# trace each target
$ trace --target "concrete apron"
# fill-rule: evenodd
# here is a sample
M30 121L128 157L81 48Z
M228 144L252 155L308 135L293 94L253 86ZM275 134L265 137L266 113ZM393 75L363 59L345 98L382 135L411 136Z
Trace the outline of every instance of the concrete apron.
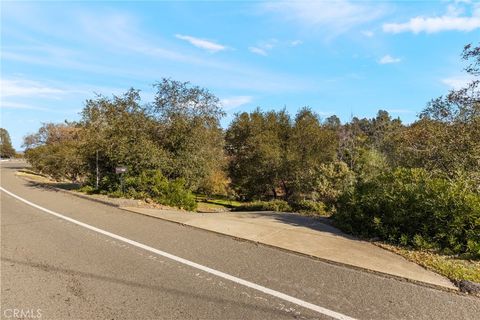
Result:
M312 219L289 213L253 212L198 213L127 207L122 207L124 210L190 226L283 249L346 265L369 270L451 290L457 290L457 287L446 278L422 267L396 254L376 246L368 242L359 240L343 233L337 229Z

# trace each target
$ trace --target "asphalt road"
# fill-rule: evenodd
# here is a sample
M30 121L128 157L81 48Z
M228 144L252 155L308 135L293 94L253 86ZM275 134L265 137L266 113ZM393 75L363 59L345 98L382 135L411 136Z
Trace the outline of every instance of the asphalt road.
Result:
M274 294L265 293L184 264L52 215L25 203L2 191L1 196L1 319L31 318L35 319L329 319L328 312L318 312L288 301ZM448 292L324 262L291 253L132 213L63 193L39 187L16 176L15 171L21 164L1 163L1 186L12 193L42 207L97 228L236 277L304 301L336 314L359 319L480 319L480 299Z

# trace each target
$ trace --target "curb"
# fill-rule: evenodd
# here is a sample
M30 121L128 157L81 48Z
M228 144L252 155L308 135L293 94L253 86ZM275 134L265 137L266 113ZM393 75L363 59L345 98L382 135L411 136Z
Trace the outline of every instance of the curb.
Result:
M107 205L112 207L121 208L119 205L115 204L105 200L94 198L84 194L72 191L61 189L56 187L52 187L57 191L58 191L70 194L78 197L81 198L92 201Z

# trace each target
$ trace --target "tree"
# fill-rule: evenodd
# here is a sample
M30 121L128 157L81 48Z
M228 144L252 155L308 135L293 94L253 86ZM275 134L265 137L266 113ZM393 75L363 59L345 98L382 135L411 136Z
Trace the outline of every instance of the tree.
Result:
M7 130L3 128L0 128L0 157L3 158L10 158L14 156L15 156L16 152L11 143L11 141L10 136Z
M338 140L335 130L321 123L319 117L308 108L300 109L293 122L286 110L278 111L262 112L259 108L250 114L246 113L237 114L226 132L226 149L230 159L229 171L233 186L241 196L248 199L261 198L273 198L282 197L292 202L297 198L311 198L315 188L316 176L321 164L335 161Z
M170 165L166 173L170 179L184 178L188 186L194 190L201 187L200 182L221 169L224 159L223 147L224 143L223 132L220 126L220 120L225 114L221 107L220 100L213 94L206 89L191 85L187 82L182 82L164 79L154 85L156 89L155 100L148 108L148 112L156 121L154 132L155 140L167 154Z
M146 170L160 170L164 172L168 170L169 161L164 151L155 140L155 131L156 125L152 117L148 115L145 107L141 105L139 90L131 89L120 96L115 96L111 99L103 96L87 100L83 110L80 125L82 129L81 142L82 140L81 150L85 159L90 179L94 178L96 174L97 156L98 151L98 163L100 170L100 175L109 181L118 181L115 171L115 166L127 166L130 174L137 175Z
M291 172L290 188L287 188L287 197L297 196L298 197L308 197L314 190L316 172L322 164L331 162L335 160L338 147L338 141L336 131L327 126L323 126L320 121L319 116L313 112L310 108L302 108L297 114L294 121L288 147L289 159L289 165Z
M349 169L346 163L339 161L327 163L320 165L314 177L315 180L313 184L312 200L324 203L331 207L337 204L338 198L345 192L353 187L355 180L354 172Z
M474 78L464 89L452 90L446 95L431 100L420 114L420 119L410 126L402 130L396 139L396 155L399 160L398 164L410 167L423 167L429 170L436 170L451 178L462 172L469 172L473 175L479 176L480 160L480 92L479 88L480 82L479 76L480 56L480 46L474 47L467 45L462 55L463 59L471 61L465 70Z
M233 187L240 196L247 199L269 197L277 198L280 188L284 192L288 177L288 170L286 163L288 138L291 127L289 114L284 110L277 112L273 111L265 113L258 109L253 112L237 114L227 130L226 135L226 152L230 159L229 172Z
M76 123L65 122L60 124L44 123L37 133L29 135L24 138L24 146L26 147L25 156L26 160L32 165L33 169L50 176L58 180L64 179L77 180L85 171L84 161L80 152L80 141L79 137L80 129Z
M341 126L341 122L337 115L333 115L327 118L326 118L324 123L326 127L331 128L329 129L338 130Z

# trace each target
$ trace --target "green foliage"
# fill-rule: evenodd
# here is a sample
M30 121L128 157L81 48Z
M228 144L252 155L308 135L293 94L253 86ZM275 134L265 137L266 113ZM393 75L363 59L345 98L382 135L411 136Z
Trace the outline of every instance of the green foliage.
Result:
M181 208L192 211L197 208L197 203L195 197L190 190L185 188L185 180L180 178L172 181L169 183L164 195L163 198L160 198L161 203L171 206L175 206Z
M182 208L188 210L192 210L196 209L196 204L195 197L189 190L185 188L185 181L182 179L178 179L170 181L162 175L159 170L143 170L140 174L133 176L130 175L125 177L124 186L125 194L130 197L143 199L150 198L161 204Z
M289 187L286 191L287 198L291 198L306 197L311 198L311 194L316 191L319 169L324 165L335 161L338 145L337 133L327 125L322 124L318 115L308 108L303 108L298 112L292 125L291 133L288 139L288 166L290 173L288 183Z
M166 78L155 84L156 91L154 103L142 104L138 90L131 89L122 95L109 98L102 96L87 100L79 123L44 124L37 133L25 137L25 157L35 170L60 180L64 179L79 180L90 186L84 191L139 198L151 198L158 202L191 210L195 207L195 199L191 192L202 193L208 198L214 195L236 196L240 200L255 201L237 208L243 210L301 211L324 215L333 211L335 222L348 231L367 236L374 236L403 245L480 256L479 212L480 170L480 46L466 45L462 57L469 62L466 70L473 79L465 88L451 91L446 95L432 100L414 123L405 125L381 109L374 118L353 118L343 125L335 115L323 120L311 108L301 108L293 118L286 110L244 112L236 115L225 133L220 126L220 120L224 116L219 99L206 89ZM2 157L8 156L10 139L6 130L1 129ZM117 166L128 166L122 191L120 177L114 173ZM91 190L96 183L97 163L100 178L98 190Z
M10 136L7 130L3 128L0 128L0 158L11 158L15 156L16 154L15 150L12 145L11 142Z
M289 200L310 194L314 191L315 179L315 174L321 164L331 162L336 158L337 140L335 130L331 127L336 125L333 118L329 124L323 125L318 116L307 107L299 111L293 121L288 113L284 110L277 112L262 112L259 108L251 113L237 114L226 133L226 150L230 158L229 171L233 187L239 196L245 199L263 199L280 197Z
M409 167L422 167L428 170L435 170L454 178L460 171L478 175L480 164L480 76L479 68L480 64L480 43L476 48L470 44L465 46L462 56L464 60L469 61L469 65L465 69L472 80L464 88L452 90L446 95L431 100L420 114L420 119L409 127L403 128L393 140L393 146L392 159L397 159L396 164ZM480 186L480 178L476 181Z
M223 149L224 143L223 134L220 124L220 120L225 114L221 107L220 100L208 90L197 86L193 86L187 82L181 82L168 79L164 79L154 85L157 90L154 103L148 106L148 111L155 123L155 128L153 138L166 154L169 166L162 170L169 179L183 178L190 189L195 190L211 186L203 186L203 182L212 182L208 179L217 172L222 170L224 163L224 153Z
M287 153L287 138L291 125L289 116L285 111L264 113L258 109L253 112L237 114L226 132L226 152L230 159L229 166L229 175L232 181L232 186L241 199L267 198L276 197L278 188L286 189L284 183L288 174L288 169L286 161Z
M85 164L81 155L80 144L78 137L78 128L72 124L67 123L65 124L44 124L37 134L29 137L30 141L25 152L25 159L32 165L33 169L40 173L45 174L57 180L67 179L75 181L85 172Z
M234 208L235 211L267 211L288 212L292 212L293 210L291 206L286 201L282 200L273 200L271 201L256 201L248 203L243 204Z
M200 185L197 191L209 197L216 196L228 196L230 192L229 183L229 179L223 167L218 169L213 171L200 182Z
M325 164L321 164L316 172L315 179L314 190L312 194L312 199L316 201L321 201L321 204L327 204L331 207L335 205L338 199L343 193L352 188L355 181L355 173L349 169L346 163L339 161L334 162Z
M165 79L155 85L157 91L154 104L141 105L139 90L131 89L124 94L110 98L100 95L93 99L87 100L78 123L46 124L41 127L38 132L25 137L26 157L34 169L58 179L79 179L92 186L96 186L97 171L100 179L97 192L121 196L119 176L114 173L117 166L128 166L128 176L125 182L129 194L136 197L153 196L164 203L191 209L195 207L195 201L189 190L203 190L207 192L228 192L227 187L228 178L222 173L225 162L223 150L223 135L219 122L224 113L221 109L219 99L205 89L180 82ZM162 172L162 178L146 174L154 171Z
M327 210L326 206L323 202L307 200L301 200L292 204L293 209L298 212L316 215L323 216L327 216L330 214Z
M89 185L85 185L78 189L79 192L82 192L88 194L92 194L96 193L96 189L93 187Z
M446 252L461 253L467 253L473 256L479 256L478 245L480 241L480 195L472 190L468 181L460 179L450 180L433 176L423 169L412 169L401 168L385 173L372 180L364 182L359 182L354 190L345 194L340 200L338 211L334 216L336 223L346 231L369 237L379 237L385 240L418 248L439 249Z
M469 122L458 121L448 122L430 119L425 117L400 131L398 135L392 139L393 147L391 157L394 164L410 167L421 167L433 171L440 171L451 177L455 177L457 173L462 171L469 172L477 172L480 165L480 116Z
M298 212L322 216L326 216L330 215L325 206L322 202L317 201L305 200L301 200L290 203L286 201L276 199L278 200L264 201L255 201L246 203L242 203L232 208L235 211L265 211L288 212Z
M121 96L115 96L111 99L101 96L94 99L87 100L86 105L82 112L82 118L80 124L82 130L81 141L81 150L88 168L88 174L91 182L95 179L98 153L98 164L101 177L113 174L116 166L128 166L131 174L136 174L146 169L158 169L165 170L169 163L165 152L159 147L154 139L155 123L149 116L145 108L140 105L140 96L137 90L131 89ZM108 177L105 182L116 179L113 177ZM104 182L103 186L108 188Z

